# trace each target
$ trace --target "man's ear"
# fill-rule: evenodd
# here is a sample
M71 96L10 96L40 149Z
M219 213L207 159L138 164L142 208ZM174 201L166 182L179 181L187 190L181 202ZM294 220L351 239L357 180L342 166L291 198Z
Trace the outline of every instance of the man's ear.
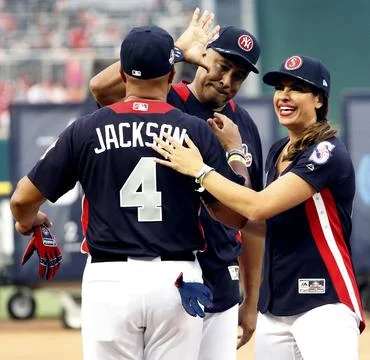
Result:
M315 108L318 109L322 107L324 102L324 98L323 94L319 93L321 94L318 94L316 101Z
M168 82L170 85L173 81L174 77L176 73L176 71L174 67L171 71L170 75L169 76Z
M122 69L120 69L120 75L124 83L128 82L127 81L127 79Z

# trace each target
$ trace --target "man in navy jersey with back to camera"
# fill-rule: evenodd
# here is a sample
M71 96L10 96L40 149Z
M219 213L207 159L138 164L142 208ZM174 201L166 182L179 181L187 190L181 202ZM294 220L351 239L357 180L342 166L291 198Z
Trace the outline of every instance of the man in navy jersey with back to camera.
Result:
M184 304L175 285L176 279L181 272L186 283L202 283L202 273L194 252L204 249L204 240L198 217L201 197L212 216L230 226L240 228L245 225L246 220L218 202L206 192L197 192L203 176L214 168L239 184L244 184L245 179L235 174L226 160L222 146L207 124L202 120L184 113L165 102L174 71L175 50L172 37L161 28L151 26L132 29L121 46L122 76L126 89L126 98L77 120L65 129L28 174L20 180L11 200L11 207L17 230L24 234L42 221L48 220L38 209L47 200L54 202L80 182L85 195L86 226L84 230L90 255L84 271L82 286L82 331L84 360L122 359L129 360L150 360L197 359L202 336L203 319L197 316L189 316L184 309L197 311L197 304ZM196 183L190 178L156 165L152 148L155 138L161 138L166 132L183 144L190 135L196 142L210 166L203 169ZM178 282L179 291L185 282Z
M206 11L199 18L199 9L196 9L189 26L174 44L182 50L185 61L199 65L194 80L189 84L184 81L171 86L167 99L170 104L189 114L198 116L208 121L220 139L226 151L232 150L234 145L228 135L228 128L218 129L217 125L219 117L228 116L238 127L243 141L243 150L247 160L244 169L250 177L252 188L258 192L263 186L261 142L257 128L247 111L232 100L237 93L250 72L258 73L256 65L260 52L259 45L255 37L246 30L231 26L222 27L217 36L209 37L208 27L212 16ZM211 218L203 207L200 217L207 244L207 251L196 254L202 268L204 281L213 291L213 308L206 309L201 350L199 360L234 360L236 356L236 348L246 343L252 335L256 324L263 246L264 228L263 224L248 222L242 233L243 247L238 239L238 232L225 226ZM91 79L90 88L97 102L102 105L108 105L127 95L127 89L120 79L120 63L116 62ZM245 294L242 304L238 306L240 301L238 259L240 255L242 286ZM242 329L242 336L237 345L238 315L239 308L239 323Z

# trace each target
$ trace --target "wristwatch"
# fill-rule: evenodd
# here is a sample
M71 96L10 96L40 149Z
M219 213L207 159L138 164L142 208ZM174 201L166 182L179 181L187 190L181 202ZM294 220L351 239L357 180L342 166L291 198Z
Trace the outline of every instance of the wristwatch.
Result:
M184 60L184 56L182 50L175 46L174 49L175 60L174 61L175 63L182 62Z

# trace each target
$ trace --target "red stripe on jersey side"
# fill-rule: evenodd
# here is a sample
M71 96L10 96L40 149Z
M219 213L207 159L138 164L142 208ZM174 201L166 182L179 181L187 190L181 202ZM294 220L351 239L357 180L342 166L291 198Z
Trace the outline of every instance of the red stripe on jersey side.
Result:
M87 242L86 238L84 238L81 244L80 251L83 254L88 254L90 253Z
M350 307L359 316L361 321L360 326L361 333L365 327L364 317L361 300L354 274L349 252L346 244L344 238L340 221L334 199L328 188L324 189L320 193L329 223L330 227L329 231L335 240L334 249L330 247L330 239L326 237L322 224L320 220L320 216L325 216L325 214L319 214L317 207L313 198L306 201L305 206L308 219L312 234L317 247L325 264L339 298L340 302ZM349 292L353 290L354 294L352 300ZM350 284L346 283L345 276L349 278ZM345 265L341 270L340 263Z
M207 250L207 242L205 238L205 234L204 229L202 225L199 216L198 219L198 227L201 234L204 242L203 245L203 249L198 250L201 252L203 252ZM201 205L199 205L198 212L198 216L200 215L201 209Z
M88 225L88 210L89 204L88 206L88 201L85 195L82 198L82 209L81 220L82 230L84 238L81 244L81 249L80 247L81 253L87 254L89 251L86 239L86 233Z
M236 108L236 105L234 101L232 100L230 100L229 103L233 112L235 112Z
M203 252L207 250L207 243L205 237L204 230L200 220L199 218L198 223L198 227L202 236L204 241L203 246L203 248L198 251Z
M163 101L158 101L139 99L135 99L137 100L123 101L121 100L111 105L106 106L118 114L125 113L148 114L163 114L168 112L174 109L174 107L167 103Z
M182 82L184 81L175 84L172 84L172 88L180 97L184 102L186 102L190 95L190 91L188 87L186 86L186 82Z
M236 241L237 241L242 244L244 241L244 239L242 235L241 231L237 231L235 235L235 237Z

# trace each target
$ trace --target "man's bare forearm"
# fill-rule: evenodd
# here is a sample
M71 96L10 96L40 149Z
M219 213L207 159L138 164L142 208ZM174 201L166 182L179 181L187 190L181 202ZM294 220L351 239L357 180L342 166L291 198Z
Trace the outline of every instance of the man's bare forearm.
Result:
M121 77L120 72L120 61L117 61L93 77L90 81L90 90L96 101L102 106L109 105L125 97L126 90L125 85Z
M44 223L50 225L46 215L39 211L40 206L47 200L25 175L18 183L15 191L10 200L10 206L12 214L16 222L16 230L22 233L27 233L33 226Z
M265 226L265 221L253 222L249 221L240 233L242 233L243 249L240 258L240 263L241 281L245 296L251 301L255 301L257 303L258 299L261 277L264 248Z
M235 173L244 177L245 181L244 186L251 188L251 181L246 165L238 161L232 161L228 163L230 164L229 165Z

